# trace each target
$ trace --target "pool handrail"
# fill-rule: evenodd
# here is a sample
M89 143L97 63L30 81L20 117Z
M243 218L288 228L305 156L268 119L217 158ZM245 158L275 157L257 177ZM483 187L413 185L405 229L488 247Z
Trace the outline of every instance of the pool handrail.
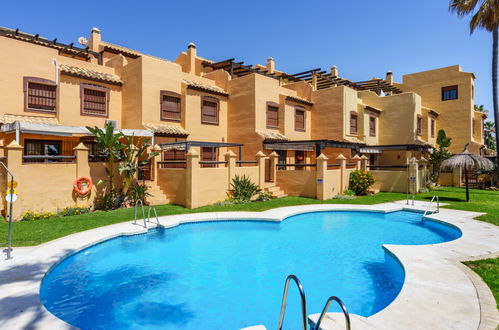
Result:
M438 195L434 195L428 205L423 214L422 219L423 221L430 210L431 206L433 203L436 198L436 206L437 204L436 212L433 213L439 213L439 199Z
M156 208L152 206L149 206L148 208L147 221L150 222L151 222L150 219L151 210L155 211L154 212L154 213L156 220L156 221L159 226L159 219L157 213Z
M282 330L287 298L289 286L290 281L293 280L296 284L298 288L300 294L301 300L302 324L303 330L307 330L307 322L306 303L306 299L304 290L302 285L299 279L295 275L291 274L286 279L281 308L279 321L278 330Z
M134 219L134 224L138 223L137 222L137 209L139 205L140 204L142 211L144 226L144 228L147 228L147 224L145 214L144 205L141 199L138 199L135 204Z
M349 313L346 307L341 299L335 296L330 296L327 301L317 321L313 330L318 330L320 329L320 325L322 321L325 316L330 305L333 300L337 302L341 308L345 317L346 326L346 330L351 330Z

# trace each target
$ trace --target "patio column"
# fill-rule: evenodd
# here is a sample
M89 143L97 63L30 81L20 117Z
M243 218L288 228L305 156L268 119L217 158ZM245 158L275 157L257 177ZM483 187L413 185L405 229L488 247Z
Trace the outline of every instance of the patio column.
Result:
M361 166L362 160L362 158L360 156L356 155L352 158L355 161L356 165L356 170L361 170L362 168L362 164Z
M10 144L6 146L6 154L7 160L6 164L9 169L14 175L14 180L18 182L18 185L16 189L19 197L13 205L13 219L20 219L24 210L22 201L23 202L24 198L22 198L23 190L24 189L23 184L27 184L27 182L23 182L21 167L22 166L23 146L19 145L15 139ZM6 182L10 180L10 176L7 176ZM29 192L27 188L26 193Z
M266 158L265 154L261 151L259 151L256 155L256 159L258 163L259 180L258 183L259 187L263 189L265 181L265 158Z
M186 177L186 207L191 209L199 206L199 201L198 194L201 177L199 159L199 155L194 148L190 148L186 156L187 160Z
M150 163L151 179L156 185L158 182L158 162L160 161L161 157L161 152L162 150L160 146L156 144L148 151L148 153L155 152L159 153L157 155L151 158Z
M422 165L423 167L420 180L420 188L424 188L426 187L427 177L427 166L428 160L423 157L421 157L418 161L418 163Z
M328 157L321 153L316 159L316 198L320 200L325 200L331 198L330 193L327 188L328 185L326 181L327 171L327 167Z
M236 162L237 155L231 150L230 150L226 152L224 156L225 156L226 166L228 174L228 189L230 189L233 176L234 178L235 176Z
M277 166L279 155L274 151L268 156L270 157L270 161L271 181L275 183L276 183L276 176Z
M367 157L364 155L360 157L361 159L361 169L365 171L368 169L368 157Z
M339 193L341 193L345 190L345 186L346 186L348 182L345 176L346 176L346 158L344 155L341 154L335 158L340 161L340 186Z
M89 150L84 144L80 142L74 149L73 147L75 158L76 156L75 164L76 162L76 178L83 177L81 176L90 177L90 170L88 158Z

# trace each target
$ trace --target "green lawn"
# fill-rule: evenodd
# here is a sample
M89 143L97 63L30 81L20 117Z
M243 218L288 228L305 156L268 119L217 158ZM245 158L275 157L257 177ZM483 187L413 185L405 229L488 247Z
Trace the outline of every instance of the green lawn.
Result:
M466 265L478 274L487 284L492 291L495 298L497 305L498 310L499 308L499 258L494 259L489 259L474 261L463 262Z
M82 215L29 222L15 222L13 226L13 246L30 246L39 244L74 233L106 225L132 220L134 216L134 209L119 209L119 210L96 212ZM343 200L335 199L324 201L319 201L314 199L297 197L286 197L265 202L223 206L206 206L191 210L175 205L165 205L157 206L158 216L188 213L231 211L259 211L286 206L310 204L374 204L406 199L406 195L399 193L379 193L375 195L359 197L353 200ZM487 213L476 218L499 226L499 191L470 190L471 202L465 203L465 190L460 188L445 187L435 191L417 195L417 200L429 200L436 193L439 197L441 202L449 204L447 208ZM479 274L490 287L499 303L499 258L465 263ZM0 222L0 246L6 246L8 226L7 222Z

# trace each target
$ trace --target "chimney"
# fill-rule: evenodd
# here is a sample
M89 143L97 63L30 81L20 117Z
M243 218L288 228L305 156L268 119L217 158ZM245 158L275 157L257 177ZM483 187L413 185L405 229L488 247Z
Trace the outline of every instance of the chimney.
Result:
M99 29L95 27L91 30L90 40L88 44L89 50L97 52L100 52L99 45L100 47L101 39L101 33Z
M332 66L330 72L333 77L337 77L339 73L338 70L337 66L333 65L335 66Z
M390 70L386 72L386 77L385 81L386 80L388 84L392 85L393 83L393 74L391 70Z
M192 42L188 44L187 55L187 72L193 74L195 74L195 61L197 54L196 45Z
M275 62L273 58L271 57L270 56L267 60L266 66L267 70L268 73L273 74L275 70Z

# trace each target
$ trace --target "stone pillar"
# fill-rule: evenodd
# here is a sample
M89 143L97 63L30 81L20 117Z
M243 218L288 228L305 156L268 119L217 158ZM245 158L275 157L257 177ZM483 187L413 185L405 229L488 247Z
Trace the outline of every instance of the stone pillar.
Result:
M158 176L158 162L160 161L161 157L162 148L158 145L157 144L152 147L153 148L150 147L149 153L155 152L159 153L156 156L152 157L150 161L151 173L151 180L156 184L157 184L159 179Z
M20 219L24 211L23 204L23 192L28 194L29 188L24 185L30 184L28 182L24 182L22 175L22 168L23 147L14 140L10 144L6 146L6 153L7 161L6 165L10 171L14 176L14 180L18 182L18 187L14 189L18 190L18 197L17 201L13 203L13 219ZM11 179L10 175L8 175L5 181L10 181ZM6 211L8 212L8 208Z
M415 157L414 157L409 160L409 192L412 194L417 194L418 192L419 183L418 172L418 165L417 161Z
M230 189L232 180L235 176L236 162L237 155L231 150L230 150L225 153L225 156L226 166L228 173L228 189Z
M327 171L327 167L328 157L321 153L316 160L316 198L320 200L325 200L331 198L331 197L327 188L328 185L326 181Z
M335 158L340 161L340 188L339 193L341 193L346 189L344 189L346 184L348 181L346 177L346 157L341 154Z
M90 168L88 158L89 153L89 149L82 143L80 143L74 148L73 148L76 159L75 161L76 165L76 178L83 177L81 176L90 177Z
M314 73L312 75L312 80L311 84L312 86L312 90L315 91L317 90L317 75L318 74Z
M186 207L191 209L200 206L199 203L198 193L199 189L198 187L201 173L200 174L199 154L192 148L190 148L186 156L187 160L186 169Z
M276 174L278 161L279 155L274 151L268 156L270 157L271 177L271 181L275 183L276 183Z
M265 155L262 151L259 151L256 155L256 159L258 163L259 178L258 183L259 187L263 189L265 181L265 160L266 156Z
M356 165L356 170L358 170L362 169L362 164L361 166L362 160L362 158L360 156L356 155L352 158L355 161Z
M368 169L368 156L367 158L364 154L362 157L361 155L361 169L365 171L369 170Z

